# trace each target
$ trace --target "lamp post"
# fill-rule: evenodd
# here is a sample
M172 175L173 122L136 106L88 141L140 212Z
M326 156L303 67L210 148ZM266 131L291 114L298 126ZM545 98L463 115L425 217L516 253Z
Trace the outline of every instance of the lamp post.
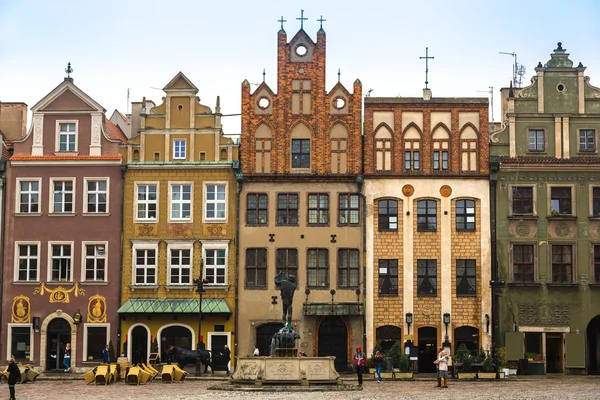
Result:
M205 292L204 285L204 280L202 279L202 275L200 275L200 278L193 281L197 286L196 293L200 294L199 295L199 309L198 332L197 357L196 364L196 376L201 376L201 360L199 350L204 349L202 345L203 345L203 340L201 332L202 316L202 297ZM202 263L201 261L201 272L202 270Z
M443 316L443 321L445 325L446 330L445 333L445 340L443 344L444 349L445 348L448 347L448 349L451 345L449 341L448 330L448 326L450 323L450 317L451 317L450 313L444 313Z
M405 316L405 320L407 325L408 331L408 333L406 334L410 335L410 327L413 321L413 314L411 313L406 313Z

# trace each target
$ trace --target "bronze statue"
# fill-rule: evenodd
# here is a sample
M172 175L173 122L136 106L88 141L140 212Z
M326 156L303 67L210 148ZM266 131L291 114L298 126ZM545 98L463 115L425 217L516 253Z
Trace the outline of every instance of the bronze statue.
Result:
M280 289L281 293L281 297L283 309L283 322L285 325L286 321L289 327L291 325L292 317L292 306L294 293L297 287L296 282L296 277L293 275L289 275L287 279L284 278L284 271L281 271L275 278L275 286Z

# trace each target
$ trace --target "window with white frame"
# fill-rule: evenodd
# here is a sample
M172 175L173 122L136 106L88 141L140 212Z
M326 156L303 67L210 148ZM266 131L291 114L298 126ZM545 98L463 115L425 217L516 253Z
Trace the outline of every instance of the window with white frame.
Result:
M176 159L185 159L186 157L186 140L180 139L176 139L175 141L174 139L173 150L173 158Z
M49 248L50 256L49 281L54 282L63 282L72 281L72 267L73 245L70 243L50 243Z
M173 221L191 221L191 209L192 205L191 192L191 184L187 183L179 183L170 185L170 219Z
M110 339L109 330L109 324L101 324L95 323L93 324L84 324L84 344L85 342L83 360L87 362L103 362L103 352L107 343Z
M74 123L59 123L59 130L58 151L63 152L73 152L77 150L77 124L73 122Z
M174 244L173 246L169 245L168 252L169 278L168 283L171 285L187 285L191 284L191 277L193 258L192 259L193 248L193 244Z
M158 185L151 183L138 183L136 191L136 219L146 221L157 221L158 201L157 202L158 195Z
M595 130L591 129L579 129L579 150L582 152L596 152L596 137Z
M227 201L226 192L227 184L218 184L205 184L205 220L226 220L226 213Z
M106 243L101 243L97 244L83 243L85 272L83 281L99 281L101 282L106 281Z
M208 284L217 285L225 285L227 282L227 257L228 251L227 244L209 244L203 243L204 279L207 280Z
M17 264L15 281L24 282L39 281L39 243L16 243L16 258Z
M51 180L51 194L52 198L51 213L70 213L74 212L74 180Z
M88 179L86 182L86 203L85 212L92 213L108 213L108 179L100 179L96 180Z
M157 271L157 255L158 245L134 246L133 252L134 262L134 285L156 285L157 281L156 279Z
M18 180L18 195L17 197L19 200L17 213L40 213L40 204L41 180L37 180Z

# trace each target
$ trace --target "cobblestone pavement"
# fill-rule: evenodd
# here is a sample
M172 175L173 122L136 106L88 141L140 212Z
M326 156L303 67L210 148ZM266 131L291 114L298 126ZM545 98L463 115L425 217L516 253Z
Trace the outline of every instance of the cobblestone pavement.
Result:
M227 399L301 399L309 396L311 400L321 400L419 399L435 400L460 399L570 399L600 399L600 376L566 377L556 378L522 379L509 379L489 382L481 381L451 381L448 389L435 388L435 381L414 381L408 382L390 381L379 384L374 381L366 381L362 391L331 392L291 392L265 393L222 391L209 390L208 387L225 382L204 380L170 384L163 384L158 381L142 386L130 386L121 382L107 386L86 385L80 380L56 380L40 381L35 384L16 385L18 400L62 400L66 398L86 400L111 399L115 400L206 399L222 398ZM3 383L0 387L0 398L8 398L8 387ZM349 381L348 384L356 384L356 381Z

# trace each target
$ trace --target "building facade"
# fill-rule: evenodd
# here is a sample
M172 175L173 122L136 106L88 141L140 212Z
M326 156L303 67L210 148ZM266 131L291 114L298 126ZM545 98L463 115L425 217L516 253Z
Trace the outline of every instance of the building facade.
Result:
M208 107L199 103L198 89L181 71L165 86L163 102L157 106L144 99L140 108L140 128L138 133L133 132L127 148L127 170L124 188L124 212L122 302L119 312L124 343L120 351L133 363L148 360L155 339L160 357L163 361L170 345L196 350L199 340L207 350L222 350L226 343L233 349L236 282L235 274L236 262L236 201L237 185L234 172L238 157L238 146L222 132L219 99L214 112ZM193 279L205 280L202 304L202 321L200 326L200 299Z
M498 268L499 304L499 339L503 340L510 360L535 357L542 360L537 367L546 372L584 373L600 371L600 315L596 306L600 301L600 160L598 153L598 136L600 129L600 89L591 86L582 63L575 67L559 42L548 63L537 67L530 86L514 91L508 88L504 128L491 135L492 167L497 219L496 255Z
M365 98L364 160L366 215L366 297L367 350L369 355L377 342L385 348L396 341L403 343L409 341L418 348L419 372L435 371L434 361L438 346L450 347L453 353L464 342L470 350L489 349L491 344L488 321L491 316L489 283L490 277L490 222L488 156L488 101L481 98L431 98L430 90L424 89L424 98Z
M116 343L118 326L117 310L120 284L120 255L122 179L119 146L124 138L118 129L105 119L104 108L73 84L72 77L66 79L32 108L32 125L25 138L14 139L14 155L9 159L6 178L7 190L2 314L4 318L4 328L1 335L2 351L6 358L13 356L19 361L32 363L44 371L62 370L65 345L70 342L72 371L79 372L102 360L102 351L109 342Z
M264 81L253 93L247 80L242 83L241 192L239 207L239 264L238 355L250 355L255 344L263 355L269 355L269 343L272 335L282 327L282 304L273 280L278 273L296 276L297 288L293 303L293 327L300 335L299 350L311 356L336 356L336 369L346 369L356 345L363 344L363 232L364 210L360 193L361 155L361 106L362 84L355 80L352 94L338 81L330 91L326 90L326 34L322 28L318 31L316 42L301 28L288 43L283 25L277 36L277 94Z

